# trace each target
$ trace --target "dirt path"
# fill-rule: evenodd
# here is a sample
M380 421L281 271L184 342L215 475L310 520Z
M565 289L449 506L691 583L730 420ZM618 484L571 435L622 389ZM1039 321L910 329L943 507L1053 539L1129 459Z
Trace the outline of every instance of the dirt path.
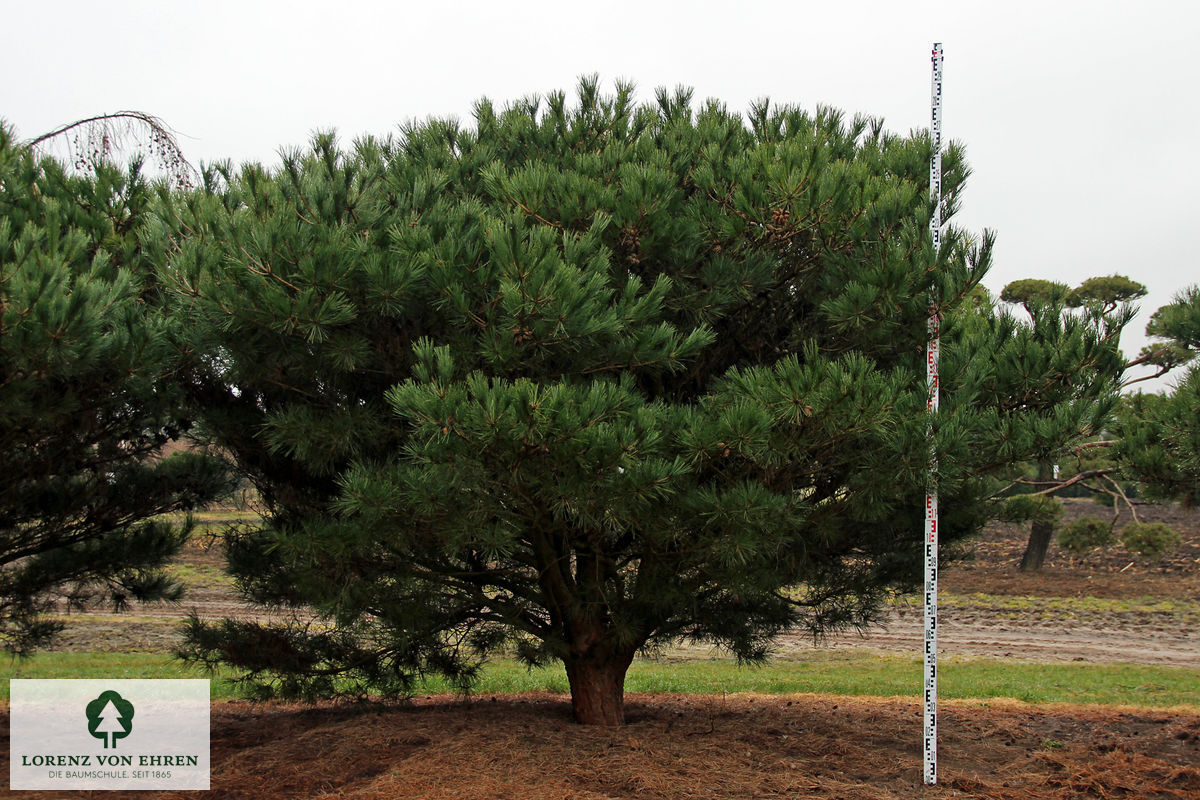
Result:
M957 609L939 612L939 652L948 655L1006 658L1030 661L1119 662L1200 668L1200 623L1149 624L1133 615L1098 615L1093 619L1005 619ZM922 650L924 634L922 613L918 610L888 616L886 627L863 635L844 634L833 637L824 645L835 649L865 647L887 651L905 651L919 654ZM796 637L785 637L780 647L785 653L793 643L797 649L812 646L807 638L797 642Z
M942 606L939 613L939 651L946 655L1003 658L1033 661L1119 662L1200 668L1200 601L1174 603L1171 610L1093 611L1054 607L1017 612L967 600L965 605ZM206 618L262 616L259 610L232 601L228 597L210 592L208 597L173 607L142 607L132 615L97 613L71 616L60 642L59 649L123 651L170 649L179 642L178 624L192 610ZM921 653L923 645L923 610L918 606L893 607L879 626L864 633L843 633L825 639L816 647L824 649L870 648L879 651ZM776 650L778 658L802 660L815 648L810 636L801 632L780 637ZM707 658L716 654L708 647L680 645L669 653L675 658ZM964 602L960 595L951 601Z
M1200 668L1200 621L1183 622L1170 614L1162 614L1163 619L1146 621L1144 613L1104 613L1076 615L1056 614L1016 619L988 610L952 608L939 612L939 653L951 656L1003 658L1039 662L1062 661L1093 663L1127 663ZM924 648L923 610L907 608L890 611L880 626L862 634L851 632L830 636L815 646L819 649L867 649L897 653L909 653L918 658ZM785 660L803 660L815 649L810 635L797 633L783 636L777 642L776 657ZM710 658L720 654L706 646L679 646L668 653L675 658Z

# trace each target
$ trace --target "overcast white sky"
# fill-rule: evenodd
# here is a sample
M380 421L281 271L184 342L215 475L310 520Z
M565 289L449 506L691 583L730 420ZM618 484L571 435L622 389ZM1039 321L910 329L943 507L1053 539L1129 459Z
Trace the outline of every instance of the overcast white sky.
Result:
M1200 281L1196 190L1200 185L1200 63L1196 45L1200 5L1178 1L865 2L612 0L608 3L459 1L450 3L206 0L202 2L60 0L7 5L0 113L25 138L89 115L130 108L156 114L182 134L180 141L193 163L220 159L273 161L280 147L305 144L311 131L336 127L345 140L362 133L386 134L406 119L453 115L469 122L472 103L485 94L499 104L527 94L573 88L582 73L634 80L646 101L658 86L692 85L698 98L715 97L742 111L759 97L811 107L819 103L880 116L898 133L929 125L930 45L939 40L945 47L944 136L965 143L973 171L958 224L998 232L996 262L987 285L995 291L1017 277L1043 277L1075 284L1091 275L1126 274L1151 288L1125 340L1128 353L1140 349L1147 315L1186 285Z

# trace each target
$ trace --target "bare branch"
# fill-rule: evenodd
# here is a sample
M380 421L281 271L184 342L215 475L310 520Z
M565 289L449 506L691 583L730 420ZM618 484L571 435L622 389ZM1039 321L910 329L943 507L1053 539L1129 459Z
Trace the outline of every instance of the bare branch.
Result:
M1130 513L1134 521L1140 524L1141 522L1133 502L1127 496L1117 481L1106 475L1101 477L1112 485L1113 489L1120 497L1124 502Z
M151 157L153 163L166 173L171 183L178 188L189 188L195 185L199 174L195 167L185 158L176 138L176 132L158 117L140 111L125 110L82 119L62 126L30 140L25 144L32 150L48 154L54 143L61 142L65 146L68 164L81 171L94 171L99 164L112 159L115 152L127 147L135 152L144 152Z
M1040 496L1049 496L1077 483L1096 477L1104 478L1113 469L1100 469L1098 470L1091 470L1079 473L1065 481L1056 481L1046 489L1031 493ZM1046 485L1051 482L1020 479L1016 483L1039 486Z
M1159 378L1171 371L1172 366L1162 366L1154 373L1136 378L1133 378L1122 382L1118 388L1123 389L1134 384L1145 381L1152 380Z

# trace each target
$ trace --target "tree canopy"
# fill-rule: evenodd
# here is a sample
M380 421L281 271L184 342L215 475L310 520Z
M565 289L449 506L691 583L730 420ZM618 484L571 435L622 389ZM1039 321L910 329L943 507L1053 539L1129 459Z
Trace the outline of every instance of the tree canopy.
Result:
M887 595L919 584L930 442L924 375L925 320L931 303L945 318L942 409L934 421L946 551L985 520L990 477L1011 462L1051 451L1074 435L1092 407L1044 408L1029 399L1062 383L1017 344L1032 323L979 312L978 285L989 263L991 241L948 226L937 254L929 236L928 136L889 134L878 120L760 103L745 117L679 90L638 106L628 85L608 97L586 79L573 106L562 92L497 108L482 100L471 128L439 119L408 126L395 140L363 140L344 151L330 134L316 136L309 151L286 153L279 169L210 167L199 190L166 198L156 234L159 272L191 334L186 388L214 440L258 487L269 514L265 528L230 535L230 564L246 597L294 611L290 623L193 621L185 653L200 662L237 664L263 693L404 692L423 670L439 670L468 684L480 657L507 647L532 663L564 662L579 720L620 723L624 674L634 655L680 638L714 642L749 662L764 658L776 633L799 625L816 633L872 620ZM944 156L944 220L953 217L967 175L962 150L951 144Z

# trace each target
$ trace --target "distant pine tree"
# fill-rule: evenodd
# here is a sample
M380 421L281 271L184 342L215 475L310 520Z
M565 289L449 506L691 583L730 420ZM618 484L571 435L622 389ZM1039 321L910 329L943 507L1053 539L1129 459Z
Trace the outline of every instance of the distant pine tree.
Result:
M1120 398L1118 392L1136 383L1158 377L1191 361L1200 345L1200 292L1192 288L1153 314L1146 333L1156 340L1128 363L1119 351L1119 336L1134 315L1130 302L1145 295L1146 287L1121 275L1090 278L1074 289L1050 281L1035 279L1017 280L1004 288L1000 299L1023 305L1032 318L1024 333L1014 339L1026 377L1045 383L1042 389L1029 394L1029 405L1048 413L1073 415L1077 421L1076 436L1069 440L1049 439L1028 475L1011 486L1032 484L1038 504L1019 494L1007 500L998 513L1010 522L1025 509L1023 520L1031 523L1030 537L1020 565L1025 570L1041 569L1061 510L1054 495L1082 487L1093 493L1106 493L1129 508L1136 521L1138 512L1122 487L1140 483L1143 494L1153 499L1179 499L1190 503L1200 499L1200 471L1196 465L1200 432L1195 374L1188 375L1169 396L1139 394ZM1157 367L1155 373L1128 378L1130 368L1145 365ZM1059 475L1053 469L1055 463L1065 466ZM1000 370L1013 377L1020 371Z
M1074 435L1066 438L1047 437L1037 449L1033 474L1034 492L1055 493L1066 483L1057 479L1053 466L1067 459L1072 448L1101 436L1108 426L1128 367L1120 347L1120 336L1135 314L1130 302L1147 294L1144 286L1125 277L1116 275L1088 279L1075 289L1043 279L1022 279L1006 285L1001 293L1001 300L1023 306L1029 315L1028 324L1017 327L1006 351L1009 362L996 371L1010 381L1004 391L1022 402L1027 409L1058 417L1059 424L1075 425ZM1043 566L1057 521L1040 511L1024 520L1030 522L1030 534L1019 568L1023 570L1039 570ZM1014 510L1022 506L1019 495L1001 512L1011 518ZM1048 494L1042 499L1056 509L1059 501Z
M1189 505L1200 504L1200 370L1193 365L1167 395L1140 394L1129 398L1119 418L1116 453L1130 478L1141 482L1147 495L1156 499L1177 499ZM1147 327L1147 334L1163 339L1166 346L1152 345L1147 349L1166 353L1174 365L1183 365L1192 361L1200 350L1200 287L1193 286L1181 293L1173 302L1156 311Z

